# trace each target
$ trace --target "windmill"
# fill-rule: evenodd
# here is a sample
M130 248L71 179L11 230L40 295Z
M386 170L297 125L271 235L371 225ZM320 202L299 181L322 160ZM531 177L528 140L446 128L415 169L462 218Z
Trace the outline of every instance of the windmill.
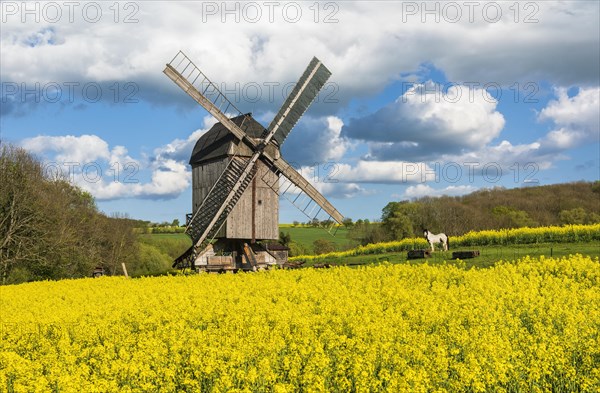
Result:
M324 196L287 162L281 157L280 148L289 133L316 96L331 74L317 58L313 58L295 86L270 124L266 129L248 113L244 115L217 87L181 50L166 67L163 72L206 110L215 117L218 122L198 140L191 156L193 192L193 213L186 216L186 232L192 239L192 246L174 261L173 267L209 270L256 269L259 265L282 261L273 250L261 249L258 240L278 239L278 206L280 195L289 200L311 219L324 215L331 222L330 233L344 218Z

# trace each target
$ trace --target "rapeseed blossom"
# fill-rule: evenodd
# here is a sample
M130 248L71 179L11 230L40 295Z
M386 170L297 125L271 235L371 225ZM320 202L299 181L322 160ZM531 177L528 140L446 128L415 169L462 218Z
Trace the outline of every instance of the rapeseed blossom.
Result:
M356 268L340 267L324 270L307 269L236 274L183 276L130 279L116 277L40 282L0 287L1 312L0 391L17 392L178 392L185 391L246 392L348 391L364 392L493 391L497 392L596 391L600 388L600 267L598 259L577 255L566 258L525 258L512 262L499 262L493 268L464 270L454 265L378 265Z

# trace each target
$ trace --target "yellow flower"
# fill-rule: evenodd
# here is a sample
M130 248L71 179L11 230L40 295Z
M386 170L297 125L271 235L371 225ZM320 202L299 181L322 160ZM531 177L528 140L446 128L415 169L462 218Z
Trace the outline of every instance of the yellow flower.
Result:
M596 331L600 323L600 261L575 254L567 258L531 258L499 263L492 268L464 270L452 265L379 265L355 269L343 267L324 270L271 271L258 274L180 276L128 280L113 278L39 282L0 288L2 312L0 359L0 391L119 392L180 391L248 392L261 391L289 392L362 391L417 392L440 391L597 391L600 386L600 372L596 361L600 355L600 339ZM587 232L589 225L555 229L560 236ZM547 236L543 229L529 229L536 236Z

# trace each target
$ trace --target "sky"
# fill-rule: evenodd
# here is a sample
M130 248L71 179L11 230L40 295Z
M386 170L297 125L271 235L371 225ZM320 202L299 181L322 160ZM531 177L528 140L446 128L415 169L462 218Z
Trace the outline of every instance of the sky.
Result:
M177 1L71 2L1 1L0 45L0 141L21 146L42 159L48 176L63 176L93 194L101 211L157 222L182 220L191 210L191 169L187 162L196 141L216 120L161 72L181 49L244 113L249 112L266 127L313 56L319 57L333 75L282 146L282 156L292 164L348 218L377 220L387 202L445 195L463 195L480 189L496 187L515 188L600 178L600 3L595 1L427 1L223 2ZM280 222L304 221L308 218L283 198L280 204Z

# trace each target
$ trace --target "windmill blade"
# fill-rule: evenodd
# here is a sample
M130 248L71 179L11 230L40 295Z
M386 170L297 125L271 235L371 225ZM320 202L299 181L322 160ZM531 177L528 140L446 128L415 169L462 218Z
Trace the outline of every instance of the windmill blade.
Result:
M221 123L225 126L240 140L244 140L254 146L254 142L246 137L245 126L245 119L240 126L236 125L225 113L233 113L235 118L244 114L230 101L226 97L208 77L180 50L170 63L167 64L163 72L183 90L217 119Z
M316 217L321 210L328 214L337 224L342 224L344 217L316 188L282 158L276 160L272 160L270 163L273 170L282 175L294 186L298 188L305 196L302 200L302 206L298 202L298 197L293 198L291 202L310 218ZM263 178L270 187L278 193L280 193L279 184L271 184ZM319 210L315 213L315 206L319 206Z
M277 114L272 121L267 129L268 133L274 132L273 139L281 146L283 142L304 112L305 112L326 82L332 73L315 57L314 57L308 66Z

